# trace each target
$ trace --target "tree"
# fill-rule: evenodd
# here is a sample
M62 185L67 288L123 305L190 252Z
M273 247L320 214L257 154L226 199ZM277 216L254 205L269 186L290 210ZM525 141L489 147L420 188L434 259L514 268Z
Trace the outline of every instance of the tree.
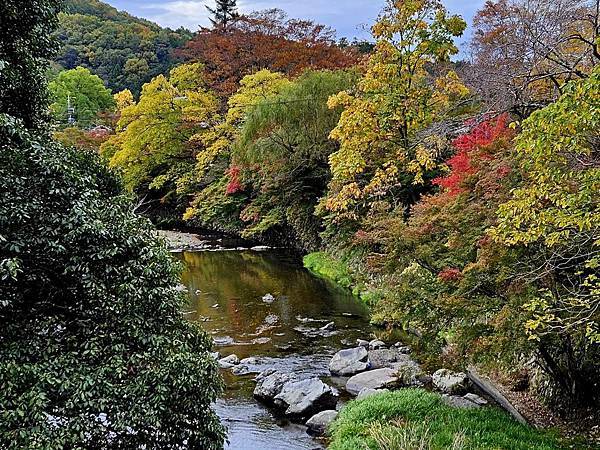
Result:
M54 44L50 37L56 23L56 15L60 2L56 0L37 1L33 0L18 1L14 0L8 0L2 3L1 14L3 18L0 33L0 105L3 113L22 119L26 126L30 126L43 123L45 107L47 106L47 91L41 88L46 83L43 75L46 64L46 59L52 52Z
M231 22L233 22L239 18L239 15L237 9L237 0L216 0L216 5L214 9L206 5L207 10L211 13L212 16L210 20L214 28L226 30Z
M341 71L308 71L271 98L260 102L250 109L241 130L240 139L235 143L230 172L230 194L234 195L239 191L250 190L250 201L245 206L240 216L245 223L242 235L246 237L257 237L280 233L282 240L305 250L315 250L320 244L321 221L315 216L314 211L317 200L323 196L330 178L327 158L339 147L328 136L339 120L341 109L328 109L327 102L328 97L355 84L356 73Z
M189 193L192 199L184 217L189 223L219 229L227 232L240 233L245 226L239 217L246 199L244 195L230 195L234 193L241 193L239 187L235 187L232 178L232 174L238 174L237 182L239 182L239 168L235 167L231 168L233 146L238 139L249 111L260 102L275 98L282 90L288 87L291 83L284 75L266 70L261 70L255 74L244 77L237 92L228 99L229 108L224 120L211 130L200 136L199 144L203 151L197 151L197 163L195 169L189 178L179 182L182 192Z
M119 169L122 173L125 184L129 189L136 192L142 197L147 194L154 199L159 193L159 200L163 203L171 202L171 206L181 205L177 196L177 181L193 170L196 154L203 149L196 146L201 135L209 133L211 128L220 121L217 98L205 89L204 67L198 63L179 66L171 71L169 78L160 75L144 86L138 103L124 108L121 113L117 128L117 134L100 147L103 156L108 159L111 167Z
M306 69L335 69L352 67L358 60L357 53L351 49L342 49L336 46L333 29L305 20L289 19L282 10L272 9L242 16L229 26L227 32L217 29L209 30L203 29L178 52L185 60L202 62L206 65L207 81L210 87L224 99L228 97L236 91L242 78L263 69L280 72L288 76L296 76Z
M527 325L531 339L537 341L541 360L556 382L574 399L590 403L598 402L597 387L597 362L600 338L600 206L598 199L600 188L599 118L600 106L600 70L595 69L588 79L571 82L563 87L563 95L554 103L532 114L523 124L523 130L517 139L516 152L524 184L513 192L513 197L499 207L499 222L494 235L499 242L509 246L526 246L528 256L515 276L539 289L527 305L533 316Z
M392 198L392 208L415 202L415 190L410 188L411 184L423 182L423 173L434 168L436 141L425 144L416 135L436 120L441 120L451 107L452 102L465 96L468 92L454 72L437 65L441 73L436 74L431 65L447 62L450 56L458 52L453 39L461 35L466 25L459 16L450 16L437 0L389 1L372 30L376 43L375 51L370 56L366 72L353 92L342 92L332 97L329 102L332 108L345 108L338 124L330 136L340 143L340 149L330 156L332 179L327 197L321 202L321 210L334 222L358 220L373 201Z
M515 0L487 1L474 18L474 31L471 43L473 59L469 75L470 82L486 102L487 109L496 110L509 110L525 119L531 112L552 102L562 93L562 88L568 81L588 76L594 66L600 62L600 53L598 45L600 33L600 2L596 0L535 0L531 1Z
M217 365L208 352L211 344L208 336L181 316L183 298L175 291L179 271L163 243L158 240L149 222L133 213L129 198L121 194L120 184L91 153L65 148L51 141L41 125L45 93L42 57L48 54L55 3L41 0L1 2L2 31L1 56L12 68L0 71L0 288L0 447L8 449L77 448L171 448L222 449L225 432L211 406L221 391Z
M114 108L115 104L110 90L106 88L101 78L93 74L88 70L80 66L75 69L61 72L56 79L50 82L49 87L52 101L51 108L54 119L61 124L66 124L70 114L68 110L70 106L74 109L73 116L77 124L82 128L93 124L97 117L98 113Z

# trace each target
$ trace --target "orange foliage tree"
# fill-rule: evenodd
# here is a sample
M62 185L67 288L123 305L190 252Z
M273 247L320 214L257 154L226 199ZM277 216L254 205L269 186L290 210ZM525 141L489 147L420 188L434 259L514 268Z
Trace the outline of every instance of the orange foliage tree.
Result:
M178 53L186 60L199 61L205 63L209 86L223 97L227 97L236 91L242 78L259 70L266 69L283 73L289 76L295 76L307 69L337 69L351 67L357 63L360 55L353 47L341 48L335 44L335 32L331 28L306 20L291 19L280 9L270 9L249 14L241 17L226 28L202 29Z

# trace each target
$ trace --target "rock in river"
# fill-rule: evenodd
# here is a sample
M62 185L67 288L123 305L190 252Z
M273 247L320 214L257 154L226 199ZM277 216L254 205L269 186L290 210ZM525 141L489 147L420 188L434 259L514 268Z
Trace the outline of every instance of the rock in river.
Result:
M362 389L366 388L377 389L394 386L400 382L397 370L389 368L382 368L358 374L351 377L346 384L346 391L353 395L356 395L360 393Z
M225 369L230 368L238 364L239 364L239 359L237 355L233 354L226 357L222 358L218 360L218 363L220 367Z
M432 380L435 387L440 391L447 394L465 394L468 384L468 379L465 373L459 372L454 372L447 369L438 369L433 375Z
M341 350L335 354L329 364L329 370L334 375L348 376L365 371L369 367L368 358L369 355L367 351L364 347L357 347L355 348Z
M264 372L263 372L256 377L257 383L253 393L254 397L264 401L272 402L275 397L280 393L284 385L290 381L290 375L270 369Z
M381 389L363 388L358 394L356 398L358 400L375 395L382 394L390 391L387 389Z
M318 435L322 435L326 432L329 425L334 421L338 414L338 411L334 410L326 410L316 414L309 419L306 423L308 430L309 434Z
M282 390L274 399L275 404L279 407L285 410L285 415L296 416L306 416L321 411L335 408L338 397L337 393L330 387L317 378L312 378L300 381L291 381L285 384Z
M266 303L272 303L275 301L275 297L272 294L268 293L262 297L262 301Z

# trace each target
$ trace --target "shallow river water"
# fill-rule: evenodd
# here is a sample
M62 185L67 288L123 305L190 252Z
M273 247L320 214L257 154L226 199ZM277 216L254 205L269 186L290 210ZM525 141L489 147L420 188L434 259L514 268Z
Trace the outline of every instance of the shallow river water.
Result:
M176 255L186 264L183 280L190 294L190 304L186 313L190 320L201 321L203 328L213 336L216 350L224 357L234 353L240 358L257 357L257 364L250 366L253 371L260 371L272 367L304 377L318 376L331 385L339 384L340 380L330 379L327 367L330 358L339 349L353 345L356 339L372 336L366 308L348 292L314 276L302 267L300 259L278 250L256 251L222 251L183 252ZM227 387L225 394L217 403L216 410L228 429L229 450L290 450L323 448L323 444L307 435L303 425L287 421L274 411L255 401L252 396L255 374L236 376L229 370L222 370ZM309 337L305 334L329 322L335 322L336 333L327 337ZM267 293L276 298L272 303L265 302L263 298Z

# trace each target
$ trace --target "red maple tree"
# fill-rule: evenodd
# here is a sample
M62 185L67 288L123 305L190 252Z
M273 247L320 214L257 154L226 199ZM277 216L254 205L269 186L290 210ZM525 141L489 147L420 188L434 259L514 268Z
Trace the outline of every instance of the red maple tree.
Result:
M465 180L471 175L477 172L477 168L473 163L473 154L477 152L479 158L488 159L493 159L493 154L484 154L480 151L493 144L499 137L510 134L507 126L509 118L508 114L503 114L494 119L486 120L474 126L469 133L464 134L460 136L453 141L453 146L458 150L456 154L446 162L450 169L450 173L446 176L437 178L433 180L433 184L438 185L446 189L450 195L457 195L465 191ZM499 177L506 176L511 169L505 167L498 173Z

